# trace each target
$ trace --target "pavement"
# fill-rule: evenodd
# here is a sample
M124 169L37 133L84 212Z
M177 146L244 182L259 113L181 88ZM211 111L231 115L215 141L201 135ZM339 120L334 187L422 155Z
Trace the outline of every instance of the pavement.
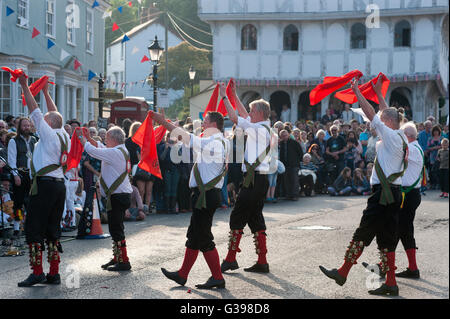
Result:
M190 219L190 213L174 215L149 215L144 222L125 222L129 258L132 265L132 272L114 273L102 270L99 266L111 259L111 239L87 240L76 240L64 239L61 269L62 284L58 286L37 285L31 288L18 288L17 283L27 277L30 272L27 256L0 258L0 299L148 299L378 299L449 299L449 200L439 199L439 193L430 190L422 199L422 203L416 214L415 233L418 248L417 261L421 274L420 280L398 278L400 297L378 297L369 295L366 291L378 287L381 283L378 278L360 265L363 261L374 263L378 262L378 253L375 241L366 249L356 265L352 269L345 285L340 287L321 273L319 264L329 268L338 268L343 262L343 256L354 231L358 226L367 197L340 197L318 196L310 198L300 198L298 202L280 201L276 204L265 204L264 211L267 227L269 274L244 273L243 268L253 265L257 258L250 229L246 228L240 246L242 252L237 255L240 268L224 275L227 289L209 291L195 289L195 284L204 283L211 274L201 253L192 269L186 285L182 287L165 278L160 270L161 266L171 271L179 269L183 261L187 229ZM227 253L230 208L216 211L212 230L221 261ZM396 255L397 267L401 271L407 267L407 257L400 243ZM44 271L49 270L44 252ZM107 225L103 225L103 229L107 234Z

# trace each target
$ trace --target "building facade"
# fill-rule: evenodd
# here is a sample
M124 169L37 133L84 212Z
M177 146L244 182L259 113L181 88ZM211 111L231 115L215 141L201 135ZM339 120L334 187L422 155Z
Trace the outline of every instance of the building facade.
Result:
M0 0L0 66L6 66L12 69L23 68L30 78L30 83L46 74L55 85L50 85L51 93L64 120L75 118L83 122L94 119L98 113L95 103L88 100L98 96L98 85L95 77L88 82L88 71L91 70L98 75L103 72L104 61L105 23L102 17L104 13L110 6L107 1L97 0L99 6L92 8L94 0ZM9 81L9 73L0 71L0 118L10 114L16 116L27 115L27 108L22 106L20 84ZM36 98L43 111L47 110L42 91ZM41 33L32 40L32 33L35 27ZM81 66L75 70L74 63L75 59L80 62ZM7 7L15 12L7 16ZM49 39L54 45L48 48Z
M341 102L330 96L314 107L309 104L309 92L327 76L339 76L358 68L364 75L363 81L368 81L382 72L390 78L391 83L386 100L393 105L406 106L415 121L423 121L429 114L436 117L448 114L448 1L444 0L222 0L198 0L199 17L210 24L213 35L213 78L220 82L232 77L238 81L238 92L245 103L261 97L269 101L279 115L283 104L287 104L291 109L291 121L318 119L328 107L341 108ZM439 101L440 97L447 97L447 106L439 112ZM374 18L379 13L379 25Z
M152 72L152 63L149 61L145 62L141 62L144 55L149 57L148 47L153 41L156 35L161 47L165 46L164 42L165 36L165 27L159 22L159 18L156 17L134 28L126 34L130 41L122 42L124 35L112 42L106 51L107 66L106 79L106 88L115 90L118 92L123 92L124 96L138 97L142 97L149 101L153 101L153 87L147 83L147 79ZM168 47L170 48L179 44L183 41L176 33L168 30ZM181 96L184 91L179 91L169 90L169 96L171 101Z

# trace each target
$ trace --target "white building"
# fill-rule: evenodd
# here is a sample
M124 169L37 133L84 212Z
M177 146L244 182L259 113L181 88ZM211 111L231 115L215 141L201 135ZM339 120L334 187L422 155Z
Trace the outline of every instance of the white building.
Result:
M414 121L422 121L429 115L439 116L438 98L448 96L448 0L440 0L198 0L199 17L210 24L213 35L213 78L217 81L225 81L232 77L238 81L238 92L245 103L260 97L267 99L279 114L283 104L288 104L291 109L291 121L302 119L316 119L325 113L327 107L339 104L333 97L326 98L317 106L309 106L309 91L327 76L339 76L357 68L363 72L367 81L382 72L390 78L391 83L387 96L388 103L411 107ZM366 28L366 18L375 11L365 12L370 3L379 7L380 23L378 28ZM448 114L448 105L442 115Z
M152 71L152 63L148 62L140 63L145 54L149 58L148 47L157 36L161 46L164 47L165 27L159 22L159 18L156 17L130 30L126 34L130 40L122 43L123 35L112 42L106 52L107 67L105 87L119 92L123 92L124 96L128 96L143 97L147 100L153 100L153 88L147 84L146 80ZM179 45L183 40L174 32L168 30L168 48ZM170 90L169 97L173 100L181 94L176 91Z

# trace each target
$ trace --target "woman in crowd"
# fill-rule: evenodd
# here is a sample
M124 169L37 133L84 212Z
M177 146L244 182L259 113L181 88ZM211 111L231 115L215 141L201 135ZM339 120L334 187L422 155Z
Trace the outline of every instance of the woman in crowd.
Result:
M353 184L352 188L352 192L357 195L366 195L369 193L370 189L370 184L365 175L363 170L359 168L356 168L354 172Z
M317 173L318 167L311 162L312 157L308 152L303 156L303 160L300 164L300 178L299 176L301 191L306 195L304 196L310 197L312 194L312 192L315 188L315 184L317 180Z
M326 179L328 175L325 166L325 161L320 146L317 144L313 144L308 151L311 156L311 161L317 168L316 174L317 176L317 181L315 184L315 194L322 194L326 193L326 185L330 182Z
M328 191L331 196L347 196L351 194L352 190L353 182L352 180L351 169L347 167L345 167L340 174L333 184L332 186L328 187Z
M425 152L428 156L429 160L430 178L430 189L438 189L439 185L439 163L437 159L438 150L441 149L441 128L437 125L432 128L431 135L428 141L427 145L427 149Z

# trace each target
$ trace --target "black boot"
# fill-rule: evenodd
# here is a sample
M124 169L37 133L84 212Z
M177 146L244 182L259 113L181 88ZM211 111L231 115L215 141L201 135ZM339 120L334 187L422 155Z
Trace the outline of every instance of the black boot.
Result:
M112 266L110 266L106 269L109 271L127 271L131 270L131 264L128 262L120 263L120 262L115 264Z
M184 286L187 280L188 279L185 279L180 276L179 277L178 271L174 272L170 272L165 269L166 268L161 268L161 270L165 276L169 279L174 281L179 284L179 285Z
M259 264L257 263L251 267L247 268L244 268L244 271L248 272L263 273L269 273L269 264Z
M202 284L196 285L196 288L201 289L211 289L216 288L221 289L225 288L225 281L224 279L220 280L215 279L212 277L210 277L205 284Z
M239 268L239 266L236 260L232 262L229 262L225 260L224 259L221 265L221 272L224 273L228 270L235 270Z
M39 275L32 274L28 275L30 276L25 280L23 281L18 283L18 287L30 287L36 284L42 283L46 281L46 277L43 272Z
M380 295L398 296L399 294L399 289L397 285L395 286L388 286L385 284L381 284L383 285L379 288L374 290L367 291L372 295Z
M319 266L320 270L328 277L335 280L335 281L338 285L342 286L344 285L346 281L346 277L341 276L338 271L337 269L328 270L322 266Z
M376 272L380 277L384 279L386 275L386 273L382 271L380 264L372 265L367 264L369 263L363 262L362 261L362 266L366 268L368 270L375 273Z
M109 262L101 266L101 268L105 270L110 266L116 265L118 263L113 259L112 258Z
M60 274L53 275L47 274L46 277L46 281L43 283L48 284L57 285L61 284L61 281Z
M420 273L418 269L413 271L408 268L404 271L399 273L396 273L396 277L404 278L415 279L420 279Z

